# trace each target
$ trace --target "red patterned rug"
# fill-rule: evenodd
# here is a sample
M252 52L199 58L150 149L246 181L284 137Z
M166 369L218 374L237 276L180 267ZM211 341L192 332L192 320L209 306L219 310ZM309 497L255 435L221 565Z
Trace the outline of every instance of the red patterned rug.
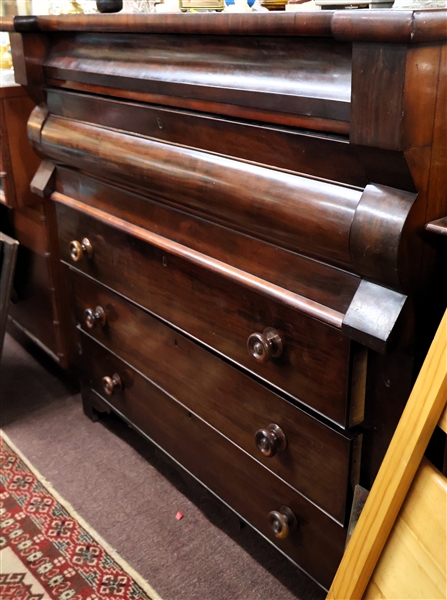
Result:
M0 431L0 600L161 600L158 594L98 536L52 488L28 462L14 446L4 433Z

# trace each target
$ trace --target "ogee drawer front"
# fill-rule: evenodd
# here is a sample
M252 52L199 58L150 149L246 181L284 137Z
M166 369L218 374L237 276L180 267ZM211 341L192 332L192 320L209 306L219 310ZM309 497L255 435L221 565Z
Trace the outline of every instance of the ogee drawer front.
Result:
M127 301L84 277L73 272L72 277L76 316L83 329L185 405L335 518L343 525L345 521L347 493L350 480L350 468L355 440L332 429L281 398L235 368Z
M84 384L94 390L110 403L112 407L142 431L272 542L325 587L330 585L343 551L347 531L297 493L289 486L243 452L199 418L91 339L83 335L84 369ZM269 514L273 511L279 511L282 506L288 507L298 519L298 528L290 531L288 536L282 539L275 537L269 522ZM104 376L117 381L119 376L122 387L111 385L109 389L115 390L109 396L104 393L102 382Z
M337 330L267 298L208 269L168 253L62 205L57 205L60 242L62 259L137 303L240 364L345 428L349 423L350 341ZM251 355L247 348L248 338L254 334L261 337L271 328L279 334L282 350L279 357L275 357L279 344L273 341L270 360L261 363L252 356L262 354L262 345L252 336ZM83 251L82 242L86 238L91 245ZM80 258L75 263L72 259L72 254ZM268 358L269 352L263 352L263 358Z

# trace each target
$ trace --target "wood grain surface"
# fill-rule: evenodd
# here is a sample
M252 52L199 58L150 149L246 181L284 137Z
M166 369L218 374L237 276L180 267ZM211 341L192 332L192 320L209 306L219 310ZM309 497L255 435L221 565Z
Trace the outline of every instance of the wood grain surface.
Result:
M252 456L344 525L350 496L351 461L360 458L353 455L353 435L346 435L326 426L191 341L185 336L163 324L155 318L99 285L73 272L72 283L76 318L82 329L149 378L154 383L202 418ZM270 423L276 423L283 429L287 439L287 448L270 459L263 456L254 443L255 431L266 428ZM103 307L107 321L103 327L98 323L90 330L85 323L85 310L90 309L94 311L97 306Z
M446 571L447 557L446 550L447 530L446 526L447 480L427 459L423 458L415 478L400 511L375 570L363 596L364 600L404 598L411 598L432 600L436 599L443 600L447 595L447 582Z
M33 182L33 190L57 202L62 268L74 273L78 320L86 303L94 322L100 314L85 295L120 307L116 330L94 329L93 334L108 350L83 333L85 366L84 401L88 413L105 406L97 378L123 370L127 404L119 394L112 396L113 409L175 456L182 456L182 432L186 430L185 466L264 534L265 512L279 511L276 500L286 503L289 489L293 512L304 510L305 531L315 532L314 541L288 542L280 549L327 587L340 555L346 531L340 527L351 494L348 479L371 487L447 301L443 241L426 226L447 216L445 175L447 63L446 10L359 10L271 14L191 14L16 16L11 41L17 79L39 105L29 121L28 136L45 161ZM256 445L251 447L254 426L279 451L272 459L256 457ZM262 362L246 341L257 340L270 360ZM390 468L408 484L410 467L392 464ZM169 376L171 353L183 357L175 376ZM300 414L314 434L306 449ZM410 464L414 458L406 430L401 434ZM289 453L277 441L285 433L291 439ZM364 543L357 554L369 560L372 550ZM298 460L296 448L309 459L306 466ZM191 436L187 424L204 426ZM143 355L127 340L138 339ZM202 459L211 443L209 466ZM205 391L206 371L214 385ZM334 536L326 553L326 533Z
M285 552L308 573L324 586L328 586L342 554L347 531L296 492L296 491L209 426L197 415L171 398L132 368L84 335L82 343L88 358L83 369L83 384L90 387L115 410L145 434L224 501L281 550ZM285 505L292 510L299 522L299 527L285 539L276 539L269 525L268 518L269 512ZM123 381L123 390L108 397L104 394L101 383L102 377L118 373Z
M303 314L301 299L292 294L278 290L278 299L264 292L275 291L275 287L241 273L239 280L231 276L231 270L228 266L223 270L214 262L208 259L206 264L195 261L193 252L178 254L173 243L162 247L136 237L137 228L129 228L124 232L58 204L58 223L62 259L73 266L68 247L72 240L81 240L88 235L93 247L93 257L76 262L77 268L127 297L253 372L344 427L348 426L349 414L348 406L351 344L337 329ZM260 365L247 352L247 340L251 334L264 331L265 327L275 327L283 338L285 349L281 357Z
M393 12L385 10L372 10L367 13L356 14L352 12L330 11L303 14L294 12L287 13L223 14L192 14L180 15L176 14L136 15L132 14L112 15L88 15L17 17L13 18L15 31L82 31L87 28L92 31L155 33L164 32L179 34L189 34L194 33L230 35L273 35L331 37L341 40L351 41L362 40L381 42L408 43L427 42L445 40L447 35L445 28L446 11L442 9L425 11L421 10L402 10ZM5 29L12 27L8 18L4 25Z
M360 283L360 278L346 271L332 268L326 264L286 250L212 222L183 212L124 189L87 176L76 171L53 165L55 176L51 192L55 191L84 205L92 207L147 230L243 271L341 313L345 313ZM49 172L44 168L42 185L46 188Z
M131 185L153 198L283 247L334 263L342 267L349 267L351 262L349 242L350 228L361 194L359 190L293 174L279 171L184 147L180 147L56 117L50 115L43 126L40 144L36 146L42 154L54 161L68 164L94 176L105 177L114 183Z
M447 311L441 322L400 421L360 518L328 595L328 599L361 599L416 473L431 435L446 405L447 391Z

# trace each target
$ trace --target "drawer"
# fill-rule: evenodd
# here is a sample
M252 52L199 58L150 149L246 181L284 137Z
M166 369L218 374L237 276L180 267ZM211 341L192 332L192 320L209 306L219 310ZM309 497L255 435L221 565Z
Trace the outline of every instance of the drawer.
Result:
M327 588L330 584L342 555L347 531L301 496L292 488L242 451L189 410L156 387L145 378L87 336L83 336L84 368L84 385L88 388L83 397L88 403L88 389L99 395L119 414L144 433L262 534L314 578ZM299 526L281 540L275 536L269 524L269 514L286 505L296 517ZM104 374L121 376L123 387L108 397L102 392L101 380Z
M247 369L259 377L343 427L354 424L350 414L357 414L356 407L363 402L362 394L352 394L350 384L354 360L352 343L336 329L307 316L281 302L268 298L252 289L225 276L176 254L172 254L65 206L57 205L61 259L118 292ZM254 334L264 334L266 329L274 329L282 340L282 354L261 364L247 350L247 339ZM70 256L70 241L82 241L86 236L91 241L93 253L90 259L85 256L74 264Z
M343 524L345 520L349 485L352 481L351 464L356 463L360 445L354 437L336 431L270 391L264 386L142 310L83 276L72 272L72 285L76 316L83 329L211 425ZM98 306L104 310L103 325L98 321L91 329L86 325L85 310L96 311ZM254 441L257 433L259 445L268 444L264 456Z

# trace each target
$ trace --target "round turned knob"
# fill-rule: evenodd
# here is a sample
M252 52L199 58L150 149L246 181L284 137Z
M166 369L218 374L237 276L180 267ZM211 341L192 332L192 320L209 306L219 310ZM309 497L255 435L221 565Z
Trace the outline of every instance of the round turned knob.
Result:
M254 333L249 336L247 343L249 353L258 363L264 363L268 361L272 358L276 358L281 355L283 348L283 343L280 336L276 330L272 328L266 328L263 333Z
M106 316L104 309L100 306L96 306L95 310L88 308L84 311L85 324L88 329L92 329L98 324L104 327L107 321Z
M103 389L105 393L109 396L113 395L116 391L120 391L123 387L121 379L118 374L113 374L112 377L107 376L103 377L102 382Z
M290 532L298 527L297 519L291 509L286 506L282 506L279 510L270 512L268 516L270 526L276 537L280 539L287 538Z
M74 240L70 242L69 246L70 256L73 261L76 262L80 261L84 255L88 258L91 258L93 254L93 248L90 242L86 237L81 242Z
M287 446L287 439L282 429L276 424L271 423L267 428L258 430L255 434L255 440L257 447L266 458L271 458L275 456L278 451L283 451Z

